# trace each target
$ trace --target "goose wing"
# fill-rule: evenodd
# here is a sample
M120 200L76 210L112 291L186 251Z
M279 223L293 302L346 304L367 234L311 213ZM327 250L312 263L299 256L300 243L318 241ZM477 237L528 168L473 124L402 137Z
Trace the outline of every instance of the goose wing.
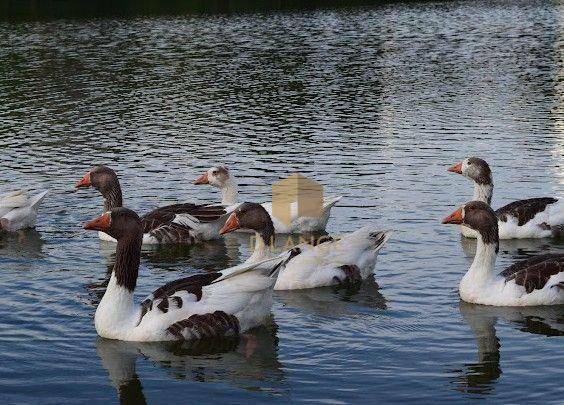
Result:
M496 210L496 214L501 221L507 222L509 216L517 218L519 227L525 224L533 218L539 213L544 211L548 205L555 203L559 200L549 197L543 197L541 198L535 198L515 201Z
M168 225L174 222L178 225L187 229L193 228L197 224L213 222L226 214L225 206L219 205L201 205L190 203L181 203L158 208L142 216L141 219L144 233L148 233L164 225Z
M536 256L517 262L499 274L505 278L506 282L513 281L517 284L523 286L528 294L535 290L544 288L551 277L564 271L564 254L548 254Z

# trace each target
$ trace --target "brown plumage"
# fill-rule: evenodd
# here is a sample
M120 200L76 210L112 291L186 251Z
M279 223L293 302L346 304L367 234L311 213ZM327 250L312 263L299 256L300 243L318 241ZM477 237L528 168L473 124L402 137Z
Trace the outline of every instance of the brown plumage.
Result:
M486 161L480 158L476 157L470 157L468 160L469 169L468 176L473 179L476 183L481 184L493 184L492 177L491 169Z
M222 274L218 272L211 273L198 274L172 281L160 287L156 290L146 299L141 304L141 313L139 323L140 323L145 314L153 309L153 303L158 300L161 300L157 306L158 309L165 313L169 310L169 299L174 300L175 304L180 309L183 304L181 297L172 297L176 292L183 291L195 295L197 302L202 298L202 288L210 284L222 275Z
M362 282L362 276L361 276L359 267L355 265L343 265L338 268L342 271L343 275L340 277L335 276L334 279L339 284L354 284Z
M240 328L238 319L233 315L229 315L222 311L215 311L214 313L200 314L195 314L184 320L174 323L166 331L180 341L194 338L198 339L237 335L239 332Z
M554 275L564 271L564 254L548 254L536 256L517 262L499 274L505 278L507 282L513 280L515 283L524 287L527 293L531 293L535 290L544 288L549 279Z
M519 227L525 224L539 213L544 211L549 204L557 203L555 202L559 201L555 198L549 197L541 197L515 201L495 211L498 219L506 223L509 217L513 217L517 218Z

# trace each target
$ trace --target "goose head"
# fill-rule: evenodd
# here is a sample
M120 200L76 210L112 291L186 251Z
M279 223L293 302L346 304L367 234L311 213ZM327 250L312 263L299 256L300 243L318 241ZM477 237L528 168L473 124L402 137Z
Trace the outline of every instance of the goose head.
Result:
M224 166L215 166L210 168L194 181L194 184L197 185L208 184L214 187L221 189L225 187L229 182L231 178L228 168Z
M491 170L487 162L481 158L475 157L469 157L458 163L449 168L448 171L460 174L474 181L475 183L483 185L492 185L492 175Z
M479 233L484 243L489 244L498 244L499 240L498 231L498 220L495 213L488 204L480 201L472 201L463 205L451 214L443 219L442 224L459 224L473 229Z
M110 168L106 166L101 165L95 167L84 175L82 179L78 181L75 185L76 188L81 188L92 187L104 194L108 192L112 189L119 185L119 181L115 172Z
M233 211L220 231L221 235L240 229L249 229L254 231L260 235L265 243L268 243L272 241L274 237L274 226L271 218L267 211L260 204L247 202L242 204Z
M142 235L142 229L141 222L138 215L132 210L123 207L119 207L106 212L100 216L86 223L83 227L86 230L92 230L101 231L106 233L119 241L121 239L127 236L136 235Z

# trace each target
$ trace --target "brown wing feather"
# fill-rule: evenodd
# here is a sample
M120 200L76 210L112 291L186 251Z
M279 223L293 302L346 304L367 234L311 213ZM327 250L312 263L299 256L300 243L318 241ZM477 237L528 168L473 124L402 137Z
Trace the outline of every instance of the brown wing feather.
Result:
M138 323L140 323L145 314L153 309L153 305L156 300L161 300L157 306L158 309L165 313L168 312L169 305L169 301L176 292L185 291L195 295L197 302L202 298L202 288L210 284L222 275L222 273L217 272L192 275L188 277L172 281L160 287L156 290L146 299L141 304L141 315ZM177 308L181 308L183 304L181 297L173 297L172 300L174 304Z
M174 222L170 222L159 226L155 229L150 230L148 233L152 236L159 241L160 244L194 244L196 241L196 237L193 233L193 230L189 226L178 224Z
M178 214L187 214L192 216L199 220L200 222L205 223L214 221L226 214L225 208L220 205L201 205L190 203L180 203L158 208L144 215L140 218L143 226L144 233L148 233L153 230L163 225L171 223Z
M188 318L172 324L167 330L174 338L181 341L191 339L197 339L237 335L240 331L240 327L238 319L233 315L220 311L215 311L214 313L198 314L193 315Z
M564 271L564 254L548 254L533 257L516 263L506 269L500 274L508 281L514 280L516 284L523 286L528 294L537 289L542 289L553 275L557 274Z
M545 210L547 205L552 204L558 201L557 199L549 197L544 197L540 198L535 198L515 201L495 211L499 219L507 223L508 217L514 217L518 219L518 225L522 226L530 220L535 217L536 214Z

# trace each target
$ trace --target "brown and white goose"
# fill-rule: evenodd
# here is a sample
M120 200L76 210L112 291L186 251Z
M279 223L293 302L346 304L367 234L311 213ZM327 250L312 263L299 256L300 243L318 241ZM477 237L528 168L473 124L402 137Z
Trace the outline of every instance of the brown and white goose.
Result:
M280 221L273 213L272 202L266 202L261 204L269 214L274 225L275 233L282 234L301 233L321 231L325 230L330 214L332 208L343 196L324 198L321 208L320 215L314 217L308 216L300 215L297 201L290 203L290 221ZM208 184L221 190L222 198L222 204L229 207L230 211L238 205L238 186L236 178L230 170L224 166L215 166L206 171L193 182L197 185Z
M193 244L199 241L213 239L219 237L219 230L224 223L227 213L224 207L220 205L201 205L190 203L181 203L157 208L141 217L141 221L143 229L143 244L159 244L172 243ZM116 173L110 168L106 166L97 166L85 174L83 178L75 184L76 188L93 187L101 193L104 199L104 211L123 206L121 187ZM102 232L98 232L101 240L116 242L113 238Z
M382 231L370 226L366 226L354 232L344 235L338 240L328 238L316 245L302 243L285 252L290 256L288 260L281 269L274 290L280 290L304 289L360 282L373 274L374 269L379 251L387 242L391 234L389 230ZM256 240L253 255L244 263L254 263L273 256L272 247L275 238L274 226L269 214L262 205L254 203L243 203L231 213L220 233L224 234L240 229L249 229L255 231Z
M564 204L556 198L548 197L542 197L515 201L494 211L498 217L499 239L544 238L564 235ZM477 157L470 157L449 168L448 171L460 174L474 181L474 191L473 200L481 201L490 205L493 192L493 183L491 170L487 162ZM469 228L461 227L462 234L467 237L476 238L476 232Z
M495 263L499 248L498 225L498 219L495 212L486 203L479 201L473 201L464 205L443 220L443 224L459 224L465 227L469 227L477 232L477 250L472 265L462 279L459 286L459 292L462 299L467 302L478 304L500 306L524 306L564 304L564 254L548 254L535 256L515 263L499 274L494 273Z
M137 282L143 233L143 227L140 219L134 211L122 207L113 209L84 225L84 229L105 232L117 240L115 264L106 291L97 308L94 319L96 330L101 337L129 341L153 341L186 340L209 337L234 335L260 325L270 313L272 302L272 290L280 267L287 258L282 256L256 263L239 265L219 272L198 274L170 282L157 289L139 305L134 303L134 292Z

